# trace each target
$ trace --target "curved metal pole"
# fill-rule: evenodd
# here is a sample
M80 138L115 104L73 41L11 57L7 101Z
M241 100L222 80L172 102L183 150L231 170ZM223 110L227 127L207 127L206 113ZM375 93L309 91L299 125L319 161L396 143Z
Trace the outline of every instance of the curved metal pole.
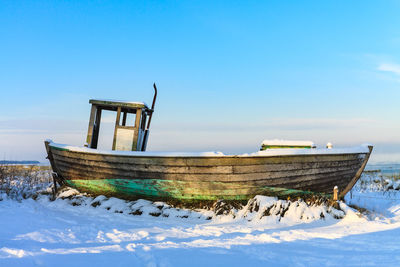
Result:
M154 110L155 103L157 95L157 88L155 83L154 82L153 87L155 91L155 94L154 95L152 104L151 109L151 111L147 125L146 130L148 130L150 126L151 120Z
M148 135L150 125L152 117L154 110L155 103L157 95L157 88L155 83L154 82L153 87L155 91L153 99L152 106L150 111L149 120L148 120L146 128L144 133L143 142L142 146L141 151L145 151L146 150Z

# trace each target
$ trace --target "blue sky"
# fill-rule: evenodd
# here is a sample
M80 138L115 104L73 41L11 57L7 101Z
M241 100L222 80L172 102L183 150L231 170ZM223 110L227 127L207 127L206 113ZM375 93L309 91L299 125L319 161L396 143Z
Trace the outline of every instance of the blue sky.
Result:
M148 150L218 150L228 153L256 151L263 139L278 138L312 140L321 146L331 141L336 146L346 146L369 142L375 144L377 153L400 155L400 1L142 1L2 1L0 8L0 153L3 158L44 160L43 139L50 138L57 142L82 145L85 139L90 106L87 101L91 98L105 98L152 102L152 82L158 83L159 93ZM102 135L104 149L111 141L112 115L106 115Z

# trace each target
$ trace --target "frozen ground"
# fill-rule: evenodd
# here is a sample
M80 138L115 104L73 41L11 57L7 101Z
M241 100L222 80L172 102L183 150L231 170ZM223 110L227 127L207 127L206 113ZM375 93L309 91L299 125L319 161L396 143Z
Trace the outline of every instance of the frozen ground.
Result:
M300 202L279 201L273 198L258 196L246 207L217 216L213 212L204 210L192 211L172 208L162 203L153 203L146 201L126 202L118 199L99 197L95 199L80 195L65 199L60 197L70 197L74 192L70 190L62 193L56 201L50 201L48 195L41 196L35 200L29 198L17 201L2 193L0 204L0 266L184 266L219 266L223 265L240 266L322 266L336 265L355 266L379 265L384 266L400 266L400 193L396 182L391 184L374 174L363 176L363 183L358 183L351 194L346 195L346 203L369 209L361 214L341 202L341 211L321 205L315 206Z

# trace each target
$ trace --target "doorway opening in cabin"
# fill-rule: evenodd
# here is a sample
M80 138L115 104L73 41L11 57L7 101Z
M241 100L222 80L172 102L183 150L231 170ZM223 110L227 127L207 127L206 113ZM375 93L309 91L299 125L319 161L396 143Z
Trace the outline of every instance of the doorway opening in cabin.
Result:
M116 121L117 112L113 111L102 110L102 115L101 115L99 135L98 140L98 144L97 148L101 150L112 150L112 146L113 142L115 125ZM127 114L126 119L126 126L134 126L136 114ZM119 125L122 125L123 117L121 113Z

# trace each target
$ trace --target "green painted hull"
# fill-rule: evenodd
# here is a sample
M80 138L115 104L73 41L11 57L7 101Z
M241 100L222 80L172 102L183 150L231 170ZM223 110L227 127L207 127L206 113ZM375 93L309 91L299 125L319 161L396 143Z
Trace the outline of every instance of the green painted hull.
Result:
M226 186L222 183L216 182L205 182L204 184L190 190L187 189L194 184L183 181L175 181L148 179L144 180L140 179L129 180L125 179L102 179L100 180L66 180L65 183L69 186L79 189L81 191L97 195L115 196L127 199L147 198L148 199L172 199L189 201L190 200L216 200L220 199L231 200L247 200L257 194L275 196L299 196L315 194L315 192L290 189L275 187L260 187L256 188L248 187L249 188L241 187L242 194L238 194L238 189L236 188L218 190L214 195L210 195L208 190L204 190L204 188L216 188Z

